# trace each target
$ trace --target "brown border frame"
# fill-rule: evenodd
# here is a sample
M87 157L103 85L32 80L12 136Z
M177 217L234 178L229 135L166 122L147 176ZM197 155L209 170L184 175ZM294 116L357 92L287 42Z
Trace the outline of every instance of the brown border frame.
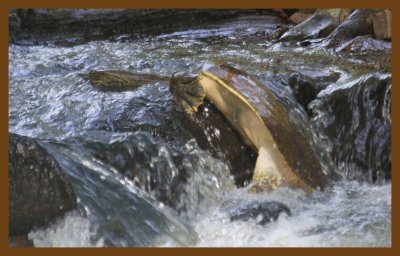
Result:
M1 92L0 96L1 114L0 133L2 142L0 148L1 178L1 203L4 207L0 210L1 228L0 234L1 240L0 251L1 255L64 255L76 254L81 255L93 254L100 255L123 255L146 254L179 255L194 254L200 255L209 254L227 254L232 255L276 253L280 255L298 254L303 255L332 255L343 254L352 255L356 254L365 255L400 255L399 244L399 191L398 187L399 183L399 161L395 156L399 156L399 146L397 142L399 138L398 133L400 127L398 123L399 107L399 89L392 85L392 171L392 196L392 248L386 248L139 248L73 248L69 249L63 248L8 248L8 135L8 9L13 8L300 8L331 8L335 7L348 8L392 8L393 24L399 24L400 4L398 0L361 1L335 0L334 2L317 0L308 0L298 1L294 0L266 1L248 0L239 2L207 0L198 1L178 0L152 0L137 2L125 0L102 1L90 0L83 1L79 0L60 1L42 0L2 0L0 4L0 35L2 35L0 42L0 70ZM399 49L399 34L393 32L392 45L392 56L400 56ZM399 57L392 58L392 70L400 70ZM394 72L391 83L399 85L399 73Z

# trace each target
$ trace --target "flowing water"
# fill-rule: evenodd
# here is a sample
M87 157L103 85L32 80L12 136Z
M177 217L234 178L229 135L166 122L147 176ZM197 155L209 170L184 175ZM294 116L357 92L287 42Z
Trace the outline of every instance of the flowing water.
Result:
M363 81L370 81L372 77L390 84L390 73L376 72L372 63L383 54L355 55L340 54L315 47L304 48L294 45L270 42L266 39L279 23L279 19L267 16L239 18L204 28L136 39L123 36L111 41L96 41L70 47L61 47L53 45L27 46L9 45L9 132L39 138L42 144L60 163L78 198L79 208L45 228L31 231L29 235L36 246L243 246L269 247L292 246L298 247L318 246L391 246L391 182L377 174L373 180L379 180L371 185L370 174L360 181L350 181L348 173L360 173L358 165L351 162L354 156L346 150L346 157L331 148L340 142L327 140L318 129L329 127L333 118L332 110L326 107L324 95L331 95L336 87L347 88ZM135 90L123 92L105 92L97 90L78 75L93 70L119 69L152 74L169 75L177 71L190 71L198 69L206 61L225 62L259 77L290 110L297 123L314 123L310 139L319 141L320 146L334 152L334 158L338 164L338 172L345 178L323 192L317 191L308 197L301 191L283 187L271 193L251 194L242 186L237 187L229 166L224 159L199 146L195 136L181 124L185 118L173 103L167 83L162 81L144 85ZM230 222L228 211L234 207L248 202L274 200L287 204L292 212L292 216L281 215L277 221L264 226L257 224L257 220ZM305 109L297 103L284 75L295 72L310 79L323 89L310 105L315 114L311 120ZM359 143L350 144L356 152L364 153L371 147L387 154L390 162L390 150L378 141L366 149ZM225 136L218 128L210 126L206 136ZM368 135L377 130L390 137L390 129L377 129L368 129ZM391 122L390 113L382 113L381 119ZM356 129L361 123L356 122L356 128L347 132L362 132L364 128ZM382 167L383 163L372 166L376 169ZM360 119L360 113L354 117Z

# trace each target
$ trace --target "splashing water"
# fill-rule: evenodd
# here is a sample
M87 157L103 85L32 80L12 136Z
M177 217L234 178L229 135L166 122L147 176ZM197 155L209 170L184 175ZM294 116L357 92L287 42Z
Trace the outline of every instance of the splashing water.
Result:
M269 24L260 19L242 19L212 28L178 32L161 36L122 42L97 41L71 47L9 45L9 131L41 139L44 147L58 160L77 194L79 208L44 228L31 231L29 236L37 247L66 246L197 246L272 247L391 246L391 181L376 185L343 179L324 192L315 191L309 198L301 191L283 187L271 193L249 194L245 188L237 188L226 161L199 147L195 139L182 125L183 116L175 109L165 81L145 85L134 91L105 93L96 90L77 75L91 70L112 69L133 70L137 72L169 75L176 71L195 70L206 60L222 61L271 81L271 90L296 112L299 123L309 120L304 110L295 105L289 89L276 82L275 75L295 71L319 81L327 85L326 94L338 80L344 84L371 71L365 70L353 76L343 63L334 66L337 55L278 44L273 45L259 38L258 34L272 32L276 24ZM288 205L292 212L291 218L282 214L277 221L264 226L258 225L256 220L230 222L228 209L249 202L275 200ZM207 129L206 136L225 136L217 129ZM343 172L357 171L356 167L344 161ZM316 124L328 121L317 116L313 118ZM247 21L255 29L243 29Z

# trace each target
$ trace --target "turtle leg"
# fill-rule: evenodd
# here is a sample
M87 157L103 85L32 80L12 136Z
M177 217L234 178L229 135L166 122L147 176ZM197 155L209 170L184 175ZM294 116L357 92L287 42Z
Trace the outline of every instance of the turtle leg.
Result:
M278 167L277 167L275 162L271 155L265 147L261 147L258 152L258 158L257 158L252 181L253 180L254 184L249 190L250 192L254 192L271 191L277 189L281 184L282 180L282 176L279 171Z

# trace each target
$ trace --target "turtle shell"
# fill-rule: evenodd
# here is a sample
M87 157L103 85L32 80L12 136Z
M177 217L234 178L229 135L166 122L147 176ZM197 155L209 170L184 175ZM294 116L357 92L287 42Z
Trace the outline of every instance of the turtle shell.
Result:
M258 114L271 134L279 150L290 168L292 173L309 186L315 189L319 189L323 190L327 184L327 173L321 163L321 159L311 138L306 136L301 127L293 121L289 113L275 97L271 91L262 83L255 78L246 73L225 64L219 65L206 63L203 67L202 74L212 76L218 79L220 85L231 88L230 92L237 95L242 101L246 101L249 107Z

